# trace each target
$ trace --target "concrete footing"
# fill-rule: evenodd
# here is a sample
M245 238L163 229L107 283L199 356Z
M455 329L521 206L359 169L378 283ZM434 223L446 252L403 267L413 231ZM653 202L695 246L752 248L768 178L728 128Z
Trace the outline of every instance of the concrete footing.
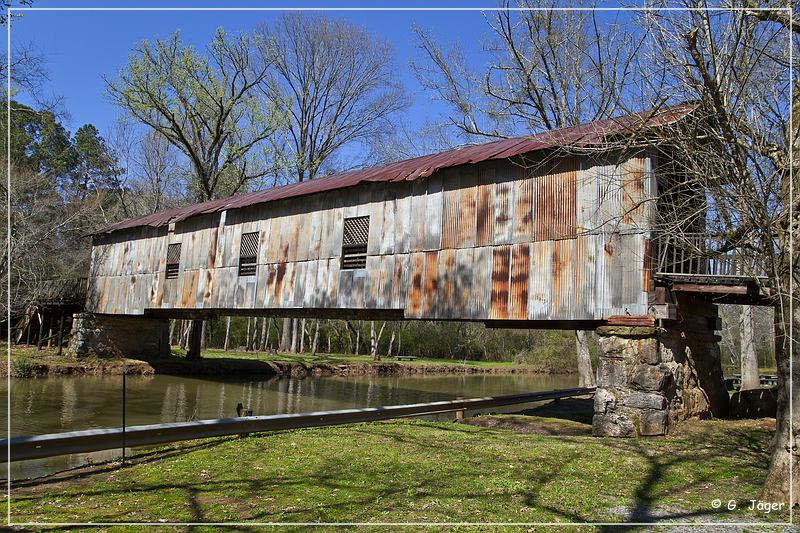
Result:
M72 332L67 351L68 355L78 358L90 357L109 358L123 357L144 359L168 356L170 352L168 320L133 316L95 314L86 312L74 315Z
M664 321L661 327L623 326L603 326L597 329L600 352L600 359L597 375L597 390L594 403L593 435L627 437L665 435L676 421L691 418L723 417L727 415L729 404L721 368L719 338L715 333L717 318L717 307L704 301L686 300L680 303L678 321Z

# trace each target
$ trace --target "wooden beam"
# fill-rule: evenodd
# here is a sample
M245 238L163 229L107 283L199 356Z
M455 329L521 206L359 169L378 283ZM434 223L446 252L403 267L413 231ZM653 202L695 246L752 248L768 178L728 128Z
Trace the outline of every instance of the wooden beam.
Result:
M750 294L751 288L745 285L713 285L705 284L683 283L674 283L672 289L677 292L691 292L704 293L727 294L746 295Z

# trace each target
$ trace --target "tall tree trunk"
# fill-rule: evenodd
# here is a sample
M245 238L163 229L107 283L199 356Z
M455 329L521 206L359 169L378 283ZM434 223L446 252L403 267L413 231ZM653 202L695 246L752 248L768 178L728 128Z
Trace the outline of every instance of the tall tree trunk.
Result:
M292 318L284 318L283 321L280 344L279 345L279 350L285 352L289 351L291 346L291 336Z
M262 325L261 340L259 348L259 351L266 351L269 339L271 322L271 318L267 317L263 317Z
M742 307L740 318L741 350L741 390L748 390L760 388L759 370L754 337L754 325L753 306L746 305Z
M291 339L291 353L297 353L298 349L298 330L299 320L295 318L290 322L292 322Z
M203 320L202 322L200 338L200 346L201 350L205 349L207 345L207 335L210 329L210 327L207 320Z
M230 334L231 320L231 316L229 315L230 316L226 316L226 324L224 341L224 345L223 347L224 351L228 351L229 347Z
M593 373L589 349L587 332L583 330L576 330L576 347L578 366L579 387L591 387L595 385L594 373Z
M305 352L306 327L306 319L302 318L300 321L300 337L299 342L300 340L299 350L300 354Z
M251 330L251 317L248 317L247 320L246 332L245 345L245 351L248 351L250 346Z
M362 323L360 320L356 322L357 326L356 340L355 347L355 355L359 355L360 353L360 341L362 325Z
M201 356L202 333L203 329L203 320L196 319L191 320L191 324L188 344L187 359L190 360L199 360Z
M174 320L170 320L169 336L169 340L170 346L174 345L175 344L175 340L174 333L175 335L176 324L177 320L173 319Z
M381 338L385 328L386 322L382 322L379 332L376 334L374 321L370 321L370 351L373 361L380 361L380 357L378 353L378 348L379 342Z
M789 317L789 296L783 296L781 304L775 308L775 353L778 381L776 432L772 442L772 453L769 469L760 496L760 500L774 502L786 502L791 506L797 505L800 499L800 452L797 444L800 440L800 394L795 393L793 398L790 393L790 383L800 383L800 367L798 363L800 352L800 305L794 306L794 315ZM794 341L790 343L789 336L789 323L791 319L794 330ZM790 493L789 486L790 482L792 487L791 492L792 502L789 501ZM790 460L792 463L790 481ZM790 358L795 361L790 366Z
M392 322L391 327L391 333L387 354L387 356L390 357L393 355L393 344L395 340L396 336L396 332L397 326L396 322Z
M318 348L319 341L320 325L320 320L315 318L315 331L312 343L312 348L311 355L314 356L316 355Z

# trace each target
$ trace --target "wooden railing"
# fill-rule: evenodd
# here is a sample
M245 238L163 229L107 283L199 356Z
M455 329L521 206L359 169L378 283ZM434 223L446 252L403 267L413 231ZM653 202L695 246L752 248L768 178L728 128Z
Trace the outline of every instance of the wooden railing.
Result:
M704 233L685 233L674 235L660 235L653 242L653 257L656 261L655 275L677 275L728 278L747 278L766 277L766 271L763 260L736 247L730 247L722 237Z

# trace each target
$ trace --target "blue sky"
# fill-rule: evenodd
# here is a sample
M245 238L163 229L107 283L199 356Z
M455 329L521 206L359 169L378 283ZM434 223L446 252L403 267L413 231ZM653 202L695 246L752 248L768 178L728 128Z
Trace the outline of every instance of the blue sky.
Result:
M202 48L207 43L215 29L220 26L231 32L252 30L258 23L278 17L281 12L247 11L24 11L22 17L13 21L12 43L29 43L45 57L50 80L45 92L63 97L63 107L69 114L65 124L72 132L85 123L92 123L105 133L119 112L105 97L102 75L113 76L128 59L132 46L141 40L167 36L179 28L184 40ZM433 29L437 37L448 44L458 40L465 53L479 67L486 59L479 54L482 38L488 33L483 14L478 11L458 11L440 12L420 11L390 12L356 11L352 12L329 12L333 16L347 19L388 40L394 48L398 73L413 101L405 119L411 127L417 127L443 110L425 94L411 72L409 60L420 57L411 28L414 23ZM121 3L103 2L84 2L78 5L85 7L165 6L156 2ZM169 5L179 7L214 7L216 3L208 1L176 2ZM72 3L34 0L33 8L66 7ZM306 3L302 5L309 7L332 4L322 2ZM346 4L357 7L371 4L362 2ZM239 2L237 6L246 7L258 4ZM403 2L404 6L415 6L413 2ZM467 5L463 1L449 5ZM417 6L425 6L426 2L416 2ZM438 6L448 6L447 2L441 2ZM472 2L473 6L488 5Z

